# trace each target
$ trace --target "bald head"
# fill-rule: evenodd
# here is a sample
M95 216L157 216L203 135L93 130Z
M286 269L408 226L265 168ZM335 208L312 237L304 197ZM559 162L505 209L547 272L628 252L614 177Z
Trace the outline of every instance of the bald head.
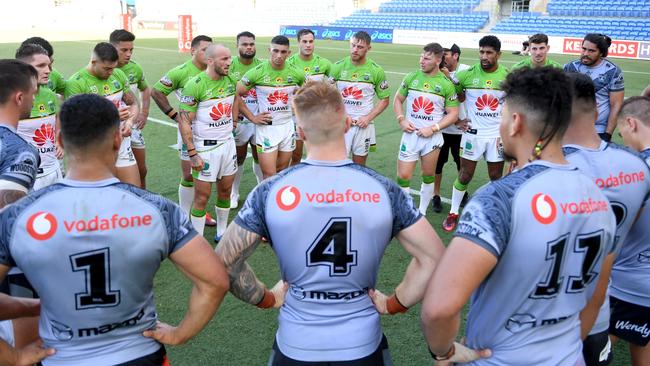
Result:
M213 72L220 76L224 76L228 75L230 65L232 61L231 57L231 53L229 49L222 44L212 44L206 49L205 54L209 72Z
M346 114L342 98L337 88L333 85L325 81L318 81L310 80L301 87L296 93L293 100L293 108L295 112L298 126L304 133L307 143L315 145L321 145L335 142L338 140L342 140L346 130Z

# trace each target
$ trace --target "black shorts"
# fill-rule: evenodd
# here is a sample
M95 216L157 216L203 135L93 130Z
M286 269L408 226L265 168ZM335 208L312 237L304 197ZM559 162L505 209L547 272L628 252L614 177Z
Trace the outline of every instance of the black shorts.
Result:
M613 358L612 345L610 341L608 331L603 331L603 332L590 335L583 341L583 357L587 366L602 366L609 365Z
M630 303L610 296L610 324L609 333L630 343L643 347L647 345L650 340L650 307L646 307Z
M462 135L448 134L443 132L444 143L440 150L436 166L435 174L442 174L443 168L448 160L448 156L450 151L456 165L457 170L460 170L460 159L459 152Z
M159 350L146 356L129 361L118 365L119 366L169 366L170 364L167 358L165 346L161 346Z
M349 361L321 362L311 362L295 360L288 357L281 352L278 347L276 342L274 342L271 357L267 366L393 366L392 360L390 354L386 337L384 335L377 349L371 354L363 358Z
M38 294L29 282L26 277L22 272L17 274L13 274L7 275L7 280L9 288L9 294L16 297L35 298L39 298Z

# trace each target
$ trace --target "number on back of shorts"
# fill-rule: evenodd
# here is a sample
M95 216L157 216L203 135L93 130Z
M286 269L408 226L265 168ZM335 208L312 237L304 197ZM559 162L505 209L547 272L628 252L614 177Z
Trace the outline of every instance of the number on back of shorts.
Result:
M112 307L120 304L120 291L111 290L110 259L110 248L103 248L101 249L74 254L70 256L71 265L74 272L84 272L85 287L85 291L80 293L75 294L77 310L87 309L99 307Z
M351 223L351 218L331 218L308 249L306 256L307 267L318 266L328 266L330 276L345 276L349 275L352 267L357 265L357 251L351 249L350 231Z

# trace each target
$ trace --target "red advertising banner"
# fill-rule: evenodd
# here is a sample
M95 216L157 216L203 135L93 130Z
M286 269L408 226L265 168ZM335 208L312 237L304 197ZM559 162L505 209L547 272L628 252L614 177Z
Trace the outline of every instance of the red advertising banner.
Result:
M637 58L639 50L639 42L633 41L613 40L608 53L609 58L610 57ZM563 53L574 54L580 54L582 50L582 38L564 38L563 47Z
M121 28L130 32L134 31L133 30L132 25L132 19L130 15L131 14L121 14L120 17L120 24Z
M192 19L191 15L179 15L178 20L178 42L179 52L190 52L191 46L191 42L193 37L192 32Z

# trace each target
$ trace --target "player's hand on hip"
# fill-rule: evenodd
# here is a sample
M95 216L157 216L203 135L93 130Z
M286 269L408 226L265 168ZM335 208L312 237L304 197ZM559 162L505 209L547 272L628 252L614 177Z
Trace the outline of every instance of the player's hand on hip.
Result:
M203 170L204 166L204 162L200 155L197 154L191 157L190 156L191 165L193 170L199 171Z
M22 366L33 365L39 362L47 357L54 355L56 352L54 348L46 348L44 345L42 340L39 339L22 348L17 350L16 351L15 365Z
M487 349L478 350L472 349L468 347L463 344L465 342L454 342L455 351L453 356L449 360L445 361L438 361L437 364L438 366L442 366L458 364L463 364L467 363L483 358L488 358L492 356L491 350Z
M143 332L143 336L154 339L159 342L166 345L177 345L185 343L177 333L178 328L162 322L157 321L155 327L152 329L147 330Z
M267 125L271 124L272 120L272 118L270 112L263 112L253 116L252 122L261 125Z
M288 283L283 280L279 280L274 286L273 288L268 291L272 292L275 298L275 303L273 307L274 308L280 308L284 303L286 295L288 291L289 286Z
M375 289L370 289L368 293L377 311L381 314L385 315L389 314L388 309L387 303L388 297L380 291Z
M131 132L132 126L130 121L124 121L126 122L122 123L121 129L121 133L123 137L127 137L131 136L132 130Z
M399 123L401 128L403 132L410 133L411 133L417 130L416 129L414 125L410 122L405 119L402 119Z
M459 120L455 123L456 127L463 131L466 131L471 128L471 122L467 119L463 119L465 120Z
M139 113L135 120L135 122L134 126L139 129L145 128L144 127L148 118L148 113L142 112L140 113Z
M124 121L128 119L130 116L130 112L128 107L121 107L118 109L120 121Z
M426 138L431 137L434 133L434 132L433 128L429 127L424 127L420 129L417 129L416 134L421 137Z
M362 116L357 119L356 120L356 125L360 128L366 128L370 123L371 122L367 116Z

